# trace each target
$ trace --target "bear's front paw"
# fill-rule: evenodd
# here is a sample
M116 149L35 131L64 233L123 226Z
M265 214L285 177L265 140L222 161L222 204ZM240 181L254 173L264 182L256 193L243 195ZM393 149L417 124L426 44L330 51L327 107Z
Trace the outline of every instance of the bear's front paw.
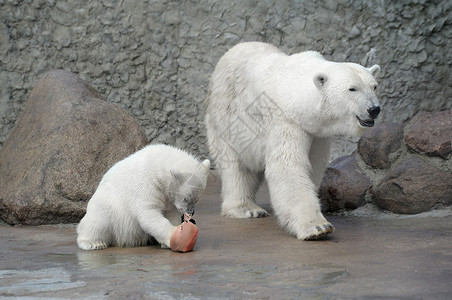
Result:
M232 207L223 207L222 210L222 215L229 217L236 218L255 218L266 217L270 214L268 212L259 206L253 203L244 203L240 205Z
M334 232L334 228L332 224L328 222L327 222L317 225L310 224L305 226L302 231L297 236L299 239L304 240L316 240L320 238L324 237L329 234Z

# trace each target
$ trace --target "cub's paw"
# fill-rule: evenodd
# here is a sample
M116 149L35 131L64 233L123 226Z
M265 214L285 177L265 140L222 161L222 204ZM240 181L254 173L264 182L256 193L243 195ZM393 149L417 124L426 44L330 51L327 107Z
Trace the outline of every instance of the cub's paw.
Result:
M329 234L334 232L334 228L332 224L328 222L324 222L324 223L317 225L309 224L304 227L302 231L297 236L299 239L304 240L316 240L320 238L322 238Z
M255 218L266 217L270 214L268 212L259 206L253 203L249 202L250 203L245 203L238 206L230 207L223 207L222 210L222 215L233 218Z
M81 241L77 241L79 248L83 250L99 250L104 249L108 247L107 243L102 241L97 241L79 240Z

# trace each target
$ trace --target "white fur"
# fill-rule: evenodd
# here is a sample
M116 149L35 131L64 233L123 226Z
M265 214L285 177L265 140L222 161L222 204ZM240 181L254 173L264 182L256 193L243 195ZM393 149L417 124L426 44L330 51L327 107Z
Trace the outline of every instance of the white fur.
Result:
M95 193L88 203L86 215L82 219L77 228L78 237L77 242L80 248L86 250L102 249L111 246L140 246L148 244L153 238L164 247L170 247L170 237L176 228L181 222L181 214L186 213L194 213L194 205L199 199L205 187L210 165L208 160L200 162L192 156L181 150L165 145L149 145L114 165L103 177Z
M374 76L381 69L376 65L368 69L354 63L338 63L327 61L318 52L310 51L288 56L274 46L263 43L253 42L239 44L231 49L220 59L211 78L206 104L206 126L210 151L220 171L222 180L222 214L230 217L243 218L267 216L267 212L255 203L255 194L264 176L268 182L273 209L281 225L290 233L301 239L310 239L333 231L333 226L322 216L317 192L329 157L330 137L337 135L357 136L364 130L357 118L369 119L368 109L379 105L374 90L377 84Z

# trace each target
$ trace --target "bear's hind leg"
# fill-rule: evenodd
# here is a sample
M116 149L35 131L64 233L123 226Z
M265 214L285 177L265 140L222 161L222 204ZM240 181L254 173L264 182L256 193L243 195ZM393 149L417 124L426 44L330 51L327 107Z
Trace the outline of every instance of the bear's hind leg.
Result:
M77 242L80 249L85 250L99 250L104 249L108 247L108 244L104 241L98 241L80 240L78 238Z
M89 215L85 215L85 217L81 221L77 228L77 243L80 249L85 250L99 250L104 249L110 246L111 242L111 234L107 224L104 222L89 222Z
M222 194L223 198L222 207L222 215L235 218L248 218L265 217L269 215L267 211L255 204L255 195L262 181L263 177L262 173L253 172L237 162L235 163L229 163L227 168L221 169L222 187Z

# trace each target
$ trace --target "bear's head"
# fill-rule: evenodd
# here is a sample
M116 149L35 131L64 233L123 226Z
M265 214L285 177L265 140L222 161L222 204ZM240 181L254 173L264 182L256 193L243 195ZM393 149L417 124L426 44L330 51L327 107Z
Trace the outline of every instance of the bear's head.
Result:
M376 95L376 90L378 85L375 78L381 69L377 64L367 69L359 64L349 63L332 63L326 69L321 72L314 74L313 81L320 94L320 111L324 120L327 120L324 129L324 135L337 135L358 136L363 133L363 129L374 126L374 121L380 113L380 109L379 102Z
M189 172L185 173L178 170L171 171L171 180L167 191L169 199L173 203L177 210L183 214L187 213L194 216L195 210L195 205L199 200L205 188L210 168L210 160L205 160L199 163L198 166Z

